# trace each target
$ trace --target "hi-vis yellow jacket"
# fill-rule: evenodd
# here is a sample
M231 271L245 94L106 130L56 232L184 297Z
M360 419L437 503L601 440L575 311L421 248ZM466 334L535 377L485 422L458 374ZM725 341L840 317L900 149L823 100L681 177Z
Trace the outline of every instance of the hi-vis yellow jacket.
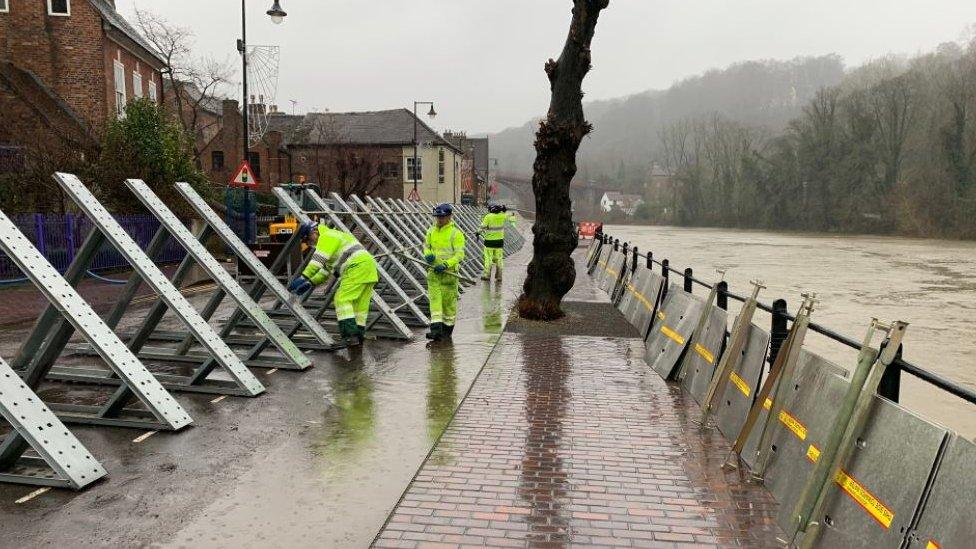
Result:
M427 232L424 250L424 255L434 255L436 259L434 265L445 264L449 270L456 271L459 264L464 258L465 237L462 231L456 227L453 221L441 227L433 225Z

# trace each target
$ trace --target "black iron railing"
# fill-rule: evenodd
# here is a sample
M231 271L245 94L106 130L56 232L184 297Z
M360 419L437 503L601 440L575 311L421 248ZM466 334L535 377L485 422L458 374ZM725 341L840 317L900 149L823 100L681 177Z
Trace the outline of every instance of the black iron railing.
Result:
M879 390L880 394L894 401L898 401L900 381L899 372L905 372L970 403L976 404L976 391L903 359L901 349L892 365L896 368L889 368ZM652 269L655 264L659 266L665 281L665 292L672 274L682 277L684 291L691 293L695 284L711 290L713 286L705 281L695 278L693 268L677 269L671 266L668 259L655 260L652 251L642 255L636 247L603 233L596 236L606 245L611 245L614 249L630 256L630 270L635 270L642 259L648 269ZM757 302L757 308L772 314L771 345L770 355L773 359L788 331L787 322L795 321L795 316L788 313L786 300L778 299L770 305L761 302ZM845 346L858 350L862 346L860 342L825 326L810 322L809 329ZM744 303L747 297L729 291L727 282L720 282L716 297L718 307L726 309L729 298Z

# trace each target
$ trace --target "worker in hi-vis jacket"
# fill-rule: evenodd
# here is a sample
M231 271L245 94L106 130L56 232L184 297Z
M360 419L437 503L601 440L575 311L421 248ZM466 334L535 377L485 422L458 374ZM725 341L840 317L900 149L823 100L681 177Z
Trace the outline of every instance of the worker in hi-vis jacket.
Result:
M423 254L428 265L427 278L431 325L426 337L435 341L451 337L457 317L457 305L459 290L458 266L464 258L465 240L464 234L452 221L453 207L445 203L435 207L433 211L435 223L427 230Z
M497 281L502 279L504 264L504 244L505 230L510 218L503 210L503 206L497 204L489 205L489 212L484 216L480 228L484 246L484 256L482 280L490 280L492 267L495 266L495 274Z
M334 297L334 303L340 334L347 345L362 345L374 287L378 281L377 266L375 259L358 241L351 233L338 230L313 222L308 222L299 227L299 237L307 242L314 250L312 257L302 274L290 283L288 290L293 294L302 295L327 281L330 273L339 279L339 285Z

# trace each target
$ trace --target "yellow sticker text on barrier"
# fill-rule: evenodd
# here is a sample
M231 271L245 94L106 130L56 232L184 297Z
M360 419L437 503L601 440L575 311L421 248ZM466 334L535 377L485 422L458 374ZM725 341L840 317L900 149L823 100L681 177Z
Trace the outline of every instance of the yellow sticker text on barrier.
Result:
M881 502L862 485L843 470L839 470L835 478L835 482L857 503L863 508L880 524L886 529L890 527L894 517L894 513Z
M763 405L764 409L768 411L771 410L771 409L773 402L771 398L766 398L764 401Z
M802 441L806 439L807 433L807 428L798 420L788 412L785 410L781 410L779 417L780 422L782 423Z
M928 540L927 544L926 545L926 549L942 549L942 547L940 544L933 540Z
M710 364L714 364L714 355L700 343L696 343L695 347L695 351Z
M662 326L661 331L664 335L671 339L680 345L682 345L685 343L685 339L679 334L667 326Z
M890 527L895 513L888 508L861 484L846 472L842 470L838 470L834 478L836 484L874 519L886 529ZM814 463L818 461L821 454L820 449L814 445L809 445L806 455L807 459ZM935 542L930 539L925 549L941 549L941 547Z
M746 384L744 380L734 372L730 372L730 380L738 389L741 392L747 397L750 395L750 387Z
M663 321L666 317L665 313L662 311L658 311L657 315L658 319Z

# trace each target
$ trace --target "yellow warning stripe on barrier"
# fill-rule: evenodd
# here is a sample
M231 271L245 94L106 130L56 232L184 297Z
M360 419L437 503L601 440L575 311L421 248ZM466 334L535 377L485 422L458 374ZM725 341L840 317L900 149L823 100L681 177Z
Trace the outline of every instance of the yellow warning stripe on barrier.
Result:
M802 441L806 439L807 433L807 428L797 419L784 409L779 413L779 420Z
M662 326L661 331L664 335L671 339L680 345L682 345L685 343L685 339L679 334L667 326Z
M771 409L773 402L771 398L766 398L763 404L764 409L768 411L771 410Z
M635 298L645 306L649 311L653 310L653 306L646 297L642 293L638 291L636 287L629 283L627 283L627 289L633 294Z
M890 527L895 513L888 508L861 484L844 470L838 470L833 481L874 519L886 529ZM818 461L821 454L819 448L811 444L808 449L806 455L807 459L814 463ZM941 547L935 542L930 539L925 549L941 549Z
M933 540L928 540L927 544L926 545L926 549L942 549L942 547L940 544Z
M704 346L697 342L695 346L695 351L710 364L714 364L714 355L710 352Z
M730 378L731 382L748 398L751 392L750 388L744 381L743 379L734 372L730 372Z

